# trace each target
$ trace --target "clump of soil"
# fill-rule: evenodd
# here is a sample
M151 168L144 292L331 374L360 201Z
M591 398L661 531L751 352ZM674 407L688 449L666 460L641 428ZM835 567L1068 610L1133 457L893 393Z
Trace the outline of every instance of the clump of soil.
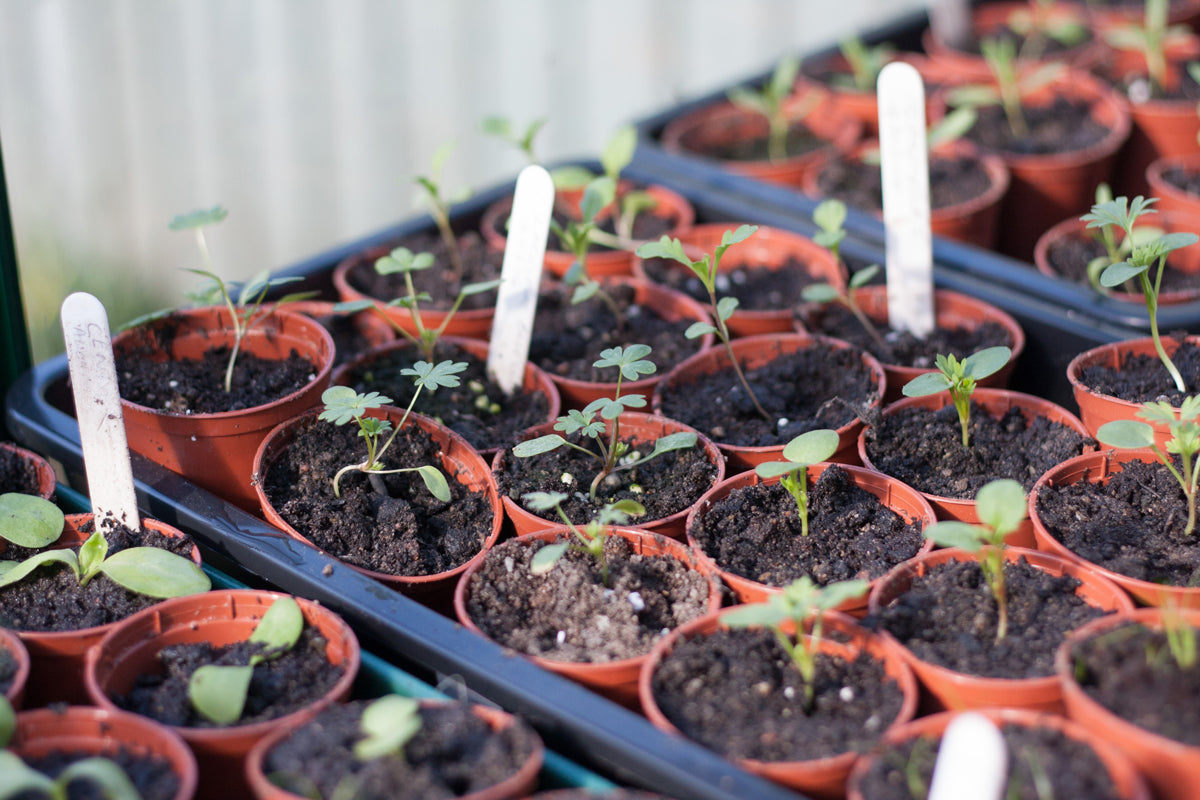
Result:
M993 678L1018 679L1052 675L1054 653L1068 633L1106 612L1090 605L1075 592L1081 582L1069 576L1056 576L1028 565L1023 555L1017 562L1005 562L1005 576L1007 596L1008 628L1005 638L997 642L998 606L977 562L953 561L930 567L923 576L913 576L910 587L879 611L872 624L887 630L920 659L960 673Z
M1074 101L1057 96L1050 104L1035 106L1026 106L1022 109L1029 131L1027 135L1020 137L1014 135L1001 106L997 105L977 108L978 120L965 136L984 148L1021 155L1031 155L1068 152L1085 149L1103 140L1110 130L1092 117L1090 104L1085 101Z
M839 158L830 161L819 173L818 186L822 196L840 199L848 205L872 212L881 212L883 206L880 164L871 164L855 159ZM992 180L979 158L943 157L931 153L929 161L930 202L932 209L940 209L966 202L982 195L991 188Z
M375 490L368 476L356 470L341 476L339 497L334 495L332 479L341 467L362 462L367 454L355 424L337 426L313 419L296 430L295 437L259 478L270 504L297 532L326 551L350 563L379 572L396 575L430 575L456 568L478 553L491 530L495 513L483 491L473 491L446 472L437 442L410 422L382 457L388 469L426 465L438 466L446 476L452 499L444 503L429 493L416 471L370 476L382 481L386 493Z
M548 543L508 541L491 550L469 584L468 615L488 637L519 652L559 661L605 663L645 655L666 632L707 612L711 583L681 561L668 555L642 555L624 538L614 535L606 537L604 549L609 581L605 583L602 563L588 554L571 549L542 576L531 573L531 558Z
M161 670L138 676L129 693L113 696L112 700L118 706L171 726L198 728L221 727L197 714L188 697L188 684L193 673L204 665L241 666L248 665L252 656L263 652L266 646L259 642L242 641L222 646L206 642L173 644L162 648L156 655ZM285 652L254 666L244 710L236 725L245 725L277 718L296 711L317 701L330 691L344 673L344 666L330 663L326 651L329 642L314 627L306 625L295 645Z
M738 310L755 311L787 309L801 302L804 287L826 279L811 275L809 264L791 255L777 267L773 268L750 262L738 262L731 259L723 260L716 278L716 289L719 297L735 297L738 301ZM682 292L707 307L710 301L706 288L692 271L675 262L659 258L650 258L642 262L646 274L654 282Z
M850 579L873 580L901 562L916 555L925 541L919 523L910 523L882 503L876 495L854 484L849 473L837 465L829 466L809 489L809 535L804 536L795 498L778 482L744 487L702 509L688 531L703 551L727 571L770 586L784 586L807 574L819 585Z
M1153 353L1142 355L1127 352L1122 359L1120 367L1116 369L1103 365L1086 366L1080 372L1080 381L1094 392L1137 403L1154 402L1162 399L1176 407L1180 406L1186 394L1180 392L1160 359ZM1185 332L1163 337L1163 346L1180 373L1191 394L1200 391L1200 347L1185 339Z
M1131 622L1078 643L1072 649L1076 680L1090 697L1116 715L1139 727L1193 747L1200 746L1200 672L1195 665L1182 669L1171 654L1165 633Z
M733 760L747 758L773 762L810 760L870 749L899 713L904 698L898 684L885 674L883 663L863 653L850 662L839 656L817 654L812 709L804 712L804 681L795 665L769 629L752 628L715 631L680 643L661 663L652 676L652 692L659 709L686 736Z
M416 254L427 252L433 254L435 264L432 268L411 272L416 294L429 294L429 299L421 301L419 308L423 310L449 310L463 285L499 279L502 266L504 252L491 249L477 232L469 231L457 235L463 270L461 275L455 274L448 248L438 233L430 232L415 234L393 244L393 248L404 246ZM349 270L347 279L351 286L365 295L385 302L409 295L403 273L380 275L374 268L375 260L364 257ZM466 296L459 310L476 310L494 307L497 293L493 290Z
M1042 800L1045 796L1038 792L1037 781L1048 780L1054 797L1100 800L1117 800L1121 797L1104 764L1091 747L1054 729L1007 724L1000 727L1009 757L1006 785L1002 795L1007 800ZM930 785L941 737L918 737L880 751L873 760L859 785L861 793L872 800L912 800L907 781L910 774L915 773L924 788Z
M1200 586L1200 533L1185 534L1187 515L1186 499L1180 485L1162 464L1131 460L1119 465L1101 482L1093 482L1088 474L1075 483L1046 485L1038 493L1037 514L1048 532L1079 557L1117 573L1142 580L1176 586Z
M368 700L330 706L266 753L262 768L274 783L295 794L309 797L311 788L317 789L322 797L331 797L344 781L354 787L353 796L359 800L436 800L478 793L514 775L533 753L537 735L519 718L513 726L496 733L466 706L450 703L420 709L421 729L403 748L402 755L388 755L364 761L354 757L353 748L362 735L360 719Z
M972 400L970 406L969 447L963 447L960 421L952 403L936 411L918 407L908 407L880 417L868 427L866 435L867 454L874 468L924 492L937 496L964 499L973 499L981 487L994 480L1006 477L1018 481L1028 491L1042 474L1059 463L1082 453L1086 447L1094 446L1094 441L1068 426L1041 416L1029 418L1015 405L996 418Z
M151 753L137 754L122 746L102 756L118 766L132 782L141 800L171 800L179 793L180 779L172 769L169 759ZM23 759L26 765L54 779L75 762L93 757L97 754L87 751L55 750L43 756ZM71 800L102 800L103 796L91 781L76 779L70 783L67 796ZM42 797L42 794L21 792L17 798Z
M38 474L36 464L21 455L6 448L0 448L0 493L17 493L34 495L38 494Z
M1095 258L1105 256L1107 252L1101 242L1086 234L1078 233L1057 240L1047 248L1047 258L1055 273L1071 282L1090 287L1087 269L1089 262ZM1167 265L1163 272L1160 287L1162 293L1200 290L1200 273L1189 273L1172 267L1169 257ZM1124 299L1122 292L1134 295L1133 300L1142 301L1141 282L1133 280L1118 288L1115 298ZM1157 272L1157 266L1151 269L1151 279Z

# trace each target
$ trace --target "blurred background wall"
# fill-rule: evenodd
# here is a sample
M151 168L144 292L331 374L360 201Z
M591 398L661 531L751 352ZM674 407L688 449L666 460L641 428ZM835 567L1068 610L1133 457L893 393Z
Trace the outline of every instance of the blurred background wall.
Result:
M216 270L234 280L266 267L278 268L411 215L420 209L412 178L429 170L431 156L444 141L456 142L442 177L447 189L481 188L511 179L524 162L517 152L479 132L483 116L502 113L522 126L539 116L549 119L537 142L542 161L594 155L617 126L769 69L783 53L812 51L858 30L876 26L924 4L916 0L466 0L0 0L0 135L35 361L61 351L57 306L70 291L89 290L106 302L113 326L148 310L182 303L182 292L198 280L179 269L199 265L192 236L166 230L173 215L222 203L231 215L208 235Z

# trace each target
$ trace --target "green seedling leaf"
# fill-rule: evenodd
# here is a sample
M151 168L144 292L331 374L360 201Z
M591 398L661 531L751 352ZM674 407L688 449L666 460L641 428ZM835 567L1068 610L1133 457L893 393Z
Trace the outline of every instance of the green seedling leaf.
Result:
M434 497L443 502L450 502L451 494L444 474L436 467L425 465L416 468L422 479L427 489Z
M739 304L738 298L729 296L720 299L716 305L716 309L718 317L723 322L728 320L736 310Z
M981 536L982 531L978 526L955 520L948 520L935 523L924 530L925 537L932 540L939 546L957 548L970 552L977 552L981 550L984 542Z
M792 439L784 448L782 452L783 458L795 465L811 465L828 460L836 451L840 442L840 438L836 431L825 429L819 429L806 432Z
M551 511L568 498L568 494L556 492L531 492L523 495L523 499L530 510L541 512Z
M1200 236L1194 233L1184 232L1178 232L1176 233L1168 233L1158 237L1155 257L1165 255L1176 250L1193 245L1200 240Z
M191 676L188 687L189 700L196 711L210 721L221 726L232 726L241 718L253 671L253 666L227 666L205 665L198 668Z
M387 255L377 259L374 266L377 273L383 275L418 271L430 268L435 264L434 256L428 252L423 252L415 254L407 248L401 247L393 250Z
M511 121L505 117L497 115L490 115L482 118L480 126L483 133L505 139L509 139L513 137L513 130Z
M514 446L512 451L515 456L523 458L539 455L553 450L566 444L566 440L558 434L547 434L536 438L521 442Z
M695 322L687 328L684 335L688 339L695 339L716 332L717 329L711 324L703 322Z
M1149 265L1135 265L1128 262L1119 262L1110 265L1101 273L1100 282L1105 288L1114 288L1148 271Z
M926 396L948 390L952 385L950 380L940 372L922 373L902 387L902 394L907 397Z
M29 792L53 798L57 795L62 795L56 782L45 775L24 764L18 756L8 751L0 751L0 798L14 798Z
M412 367L401 370L402 375L413 377L415 386L433 391L440 387L451 388L458 387L460 383L459 373L463 372L468 366L465 362L444 361L434 364L424 361L418 361Z
M1005 366L1011 357L1011 349L1005 346L995 346L981 350L969 356L963 361L964 367L964 374L977 380L987 377L997 372Z
M759 226L755 225L744 224L732 231L725 231L722 236L721 245L724 248L744 241L757 232Z
M855 289L860 288L868 284L880 271L880 265L876 264L872 264L860 270L852 275L849 280L848 285L850 289Z
M543 547L535 553L530 562L530 572L535 575L541 575L551 571L560 558L565 554L570 545L566 541L547 545Z
M121 767L109 759L98 757L93 757L74 762L61 772L55 782L61 789L66 798L65 788L76 781L85 781L98 787L105 800L142 800L135 786Z
M498 288L501 282L501 278L493 280L468 284L462 287L460 292L464 297L488 292Z
M422 724L418 700L393 694L384 696L369 704L363 711L359 724L365 736L354 744L354 756L362 762L387 755L402 753L405 745L420 731Z
M671 451L689 449L695 446L698 437L695 433L687 432L678 432L656 439L653 451L647 458L653 458L657 456Z
M368 410L382 407L393 402L391 398L376 392L360 394L350 387L338 385L330 387L324 391L321 398L324 408L318 418L339 426L361 417Z
M806 301L814 303L825 303L832 302L838 299L839 294L833 286L823 283L817 284L809 284L802 289L802 298Z
M1026 495L1023 487L1017 481L1009 479L1002 479L989 482L979 490L976 496L976 511L981 522L1004 535L1016 530L1027 515Z
M4 696L0 694L0 751L7 747L12 738L16 729L16 721L15 712L9 700ZM0 775L4 771L0 769Z
M721 621L726 627L733 628L756 627L776 627L788 618L788 613L781 605L768 602L741 605L722 615Z
M580 208L582 220L588 222L595 220L600 211L614 201L616 189L616 183L608 176L601 176L590 182L585 189L581 202Z
M632 161L637 145L637 134L635 126L629 125L617 130L607 142L601 154L601 162L604 172L613 179L617 178L625 167Z
M151 547L136 547L126 549L114 554L103 561L97 570L125 588L136 593L155 598L168 598L202 593L211 589L211 581L201 568L191 560L162 549Z
M104 562L108 552L108 542L101 533L97 531L90 536L80 548L78 555L79 570L82 576L84 583L93 576Z
M208 209L201 209L175 216L168 225L169 229L175 231L200 228L222 222L228 215L228 211L219 205Z
M821 202L813 211L813 222L824 232L841 232L847 215L847 207L843 201L831 198Z
M829 584L824 587L817 598L816 603L818 607L824 610L834 609L846 602L857 599L866 594L870 587L870 582L863 580L847 580Z
M1101 425L1097 430L1096 439L1109 446L1127 449L1150 447L1154 442L1153 428L1148 424L1131 420L1118 420Z
M582 188L596 177L591 171L581 166L564 166L551 171L552 182L557 190L566 190Z
M38 496L15 493L0 494L0 537L15 545L32 549L44 547L56 541L62 535L64 523L64 513L53 503Z
M974 106L963 106L952 111L927 131L927 148L932 150L943 144L961 139L974 126L978 116Z
M995 89L990 87L978 85L970 85L951 90L948 94L947 101L953 107L978 107L994 105L1000 102L1000 93Z
M266 611L249 638L250 642L263 644L269 652L276 654L290 650L298 640L303 630L304 624L303 614L297 602L292 597L282 597L275 601ZM260 663L267 656L256 656L251 659L252 664Z
M776 462L766 462L755 465L755 472L760 478L769 479L788 474L798 469L798 465L794 463L785 461L780 461Z
M687 256L680 240L664 234L658 242L646 242L639 246L635 252L638 256L644 259L655 258L662 258L672 260L691 267L692 261Z

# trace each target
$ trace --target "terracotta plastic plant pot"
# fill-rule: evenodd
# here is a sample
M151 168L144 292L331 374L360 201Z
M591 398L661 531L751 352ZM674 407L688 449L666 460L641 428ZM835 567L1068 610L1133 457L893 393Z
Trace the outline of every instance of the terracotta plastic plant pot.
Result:
M303 314L278 310L250 330L242 343L242 351L266 359L285 359L294 351L314 365L313 377L306 386L272 403L237 411L217 413L172 414L121 400L129 447L230 502L253 512L256 508L255 492L251 484L252 462L258 445L272 427L318 403L329 381L335 354L333 339L324 327ZM198 359L211 348L233 345L234 337L229 314L224 308L212 307L175 312L167 317L119 333L112 339L115 353L152 350L154 359Z
M0 448L16 456L33 467L36 472L36 491L32 493L49 501L53 497L57 484L57 478L54 469L46 458L32 451L10 442L0 442Z
M15 631L28 651L31 665L25 692L25 705L32 707L54 702L86 704L89 698L83 683L86 653L121 621L73 631ZM72 548L83 544L91 534L82 532L80 528L92 520L92 514L66 514L63 535L49 548ZM144 528L174 538L182 538L186 534L166 524L149 518L141 520ZM202 562L198 547L193 547L190 558L198 565Z
M472 491L483 492L493 510L493 518L490 531L473 558L450 570L432 575L407 576L387 574L345 562L347 566L396 590L439 608L448 605L456 578L472 563L480 559L499 537L504 517L496 485L487 463L461 436L431 419L415 412L409 415L406 426L416 426L440 444L442 461L440 467L448 479L457 481ZM319 411L314 409L275 428L262 443L254 460L254 475L264 476L272 463L281 457L298 432L314 424L327 424L318 421ZM263 491L260 480L255 480L255 489L265 520L298 541L316 547L314 543L304 536L282 517ZM403 415L403 409L385 406L367 412L368 416L387 419L397 426Z
M628 276L613 276L599 280L603 287L625 285L634 287L633 303L668 321L712 321L705 307L684 294L653 283ZM617 384L573 379L546 370L559 392L563 409L581 409L596 399L612 397ZM662 378L673 365L659 363L657 372L647 377L632 381L622 381L622 395L641 394L649 396ZM698 339L701 352L711 346L714 338L710 333Z
M545 753L545 747L540 737L534 736L533 750L517 772L497 783L484 789L460 795L461 800L508 800L525 797L536 788ZM296 731L294 727L278 729L257 742L247 756L245 768L248 783L256 800L304 800L300 796L284 790L272 783L264 772L264 762L269 752ZM503 710L480 705L472 705L471 709L474 714L488 723L493 732L498 732L511 728L517 719ZM420 705L424 708L432 707L449 701L421 700Z
M1071 634L1056 652L1055 667L1061 684L1068 718L1092 731L1124 753L1148 780L1158 800L1194 800L1196 787L1200 784L1200 747L1190 746L1149 731L1114 714L1088 695L1075 679L1071 652L1079 644L1125 624L1136 623L1155 629L1162 629L1162 612L1158 609L1140 609L1094 620ZM1200 626L1200 612L1193 610L1181 612L1183 623L1195 627Z
M1132 761L1111 743L1098 735L1096 731L1058 715L1016 708L986 708L976 710L999 727L1010 725L1053 730L1092 749L1105 767L1109 777L1121 800L1152 800L1145 782ZM919 718L891 730L882 739L883 748L895 747L920 737L940 740L948 725L957 717L957 712L945 712ZM873 765L885 750L862 755L855 763L846 785L846 800L871 800L862 793L861 783Z
M374 262L390 253L395 246L374 248L345 260L335 267L332 279L342 302L369 299L379 300L382 305L394 298L372 298L354 286L352 273L361 269L373 269ZM495 310L494 305L483 308L461 308L455 313L444 331L446 335L465 337L487 340L490 336ZM403 328L413 334L417 333L407 309L394 306L384 309L388 316ZM447 311L419 308L420 319L427 329L437 329L445 320Z
M1178 212L1200 217L1200 196L1186 191L1165 178L1166 174L1175 169L1180 169L1190 173L1200 173L1200 152L1187 155L1167 156L1156 159L1147 167L1145 176L1149 189L1149 195L1158 198L1158 203L1154 206L1163 216Z
M768 119L760 114L740 109L728 102L720 102L697 110L670 121L661 132L661 144L667 152L702 157L707 149L727 145L735 141L767 137ZM720 166L731 172L773 183L797 187L804 170L810 162L828 152L844 152L850 149L861 135L861 122L838 112L827 96L819 106L805 118L805 123L825 144L807 153L786 158L773 162L767 160L753 161L719 160ZM801 101L797 98L788 102L795 104Z
M667 216L672 222L667 234L675 236L692 225L695 217L695 212L689 201L677 192L660 185L651 185L642 190L654 198L656 205L652 212L660 216ZM633 242L628 249L601 248L589 251L587 259L587 271L591 278L631 275L634 251L641 242ZM480 225L482 234L491 248L502 251L506 248L507 239L503 233L512 208L512 197L508 196L488 207L481 219ZM544 265L547 272L559 280L565 276L575 260L574 253L548 248L544 257ZM613 210L611 206L602 211L602 216L610 216ZM572 209L573 213L578 213L577 201Z
M804 236L784 229L761 226L747 239L729 247L722 259L719 272L726 275L741 267L770 269L773 274L782 273L792 259L804 265L803 271L811 282L824 282L840 288L846 286L846 270L828 250ZM794 327L792 307L767 309L738 308L726 321L733 337L791 331ZM685 249L695 248L697 258L700 253L710 254L720 245L723 234L736 228L737 224L718 223L694 226L678 236ZM635 277L652 282L653 278L647 273L642 259L634 257L633 268ZM676 262L667 262L671 271L682 277L692 275L691 270Z
M638 703L638 678L647 655L615 661L590 663L565 661L526 655L530 660L544 668L582 684L627 707L636 708ZM720 609L723 597L720 582L705 560L680 542L646 530L627 527L612 527L609 532L630 542L636 554L647 556L665 555L684 563L689 568L701 574L709 584L708 613L714 613ZM482 561L475 563L463 574L456 587L454 598L454 610L459 623L480 636L488 637L470 617L467 606L471 589L471 581L482 565ZM557 541L571 535L564 525L552 526L544 524L542 530L519 535L516 541L525 543Z
M1050 261L1050 249L1065 240L1090 238L1095 231L1086 229L1086 223L1077 217L1073 217L1056 224L1039 237L1034 253L1034 263L1042 274L1064 280L1070 280L1056 270ZM1158 213L1149 217L1146 225L1163 228L1167 233L1200 231L1200 217L1182 212ZM1200 246L1193 245L1172 253L1168 260L1168 270L1192 274L1200 271ZM1200 297L1200 286L1189 289L1164 290L1158 293L1159 306L1193 301ZM1115 289L1108 294L1115 299L1144 306L1145 301L1142 294Z
M996 306L965 294L943 289L934 289L935 326L940 329L960 329L973 330L986 321L1001 325L1008 332L1012 354L1007 364L1000 370L978 381L978 386L986 388L1007 388L1014 367L1024 350L1026 339L1023 329L1013 317ZM856 289L855 300L869 319L880 325L886 325L888 309L886 286L870 285ZM921 368L882 363L886 378L885 404L902 399L902 387L921 374L935 370L931 368ZM810 305L803 310L801 318L806 325L815 326L814 320L819 317L822 307Z
M352 351L343 346L336 330L331 324L341 321L341 316L334 311L336 303L332 301L309 300L291 302L285 306L285 310L301 313L317 321L328 328L335 340L336 357L335 364L344 362L355 355L356 351ZM390 324L374 312L367 310L346 316L345 321L368 347L378 346L396 340L398 336Z
M921 659L884 629L880 634L889 647L907 663L939 708L957 710L1002 706L1058 713L1062 713L1062 693L1058 678L1054 675L1021 679L989 678L958 672ZM1133 604L1129 597L1111 582L1076 562L1038 551L1010 546L1005 549L1005 562L1015 563L1023 556L1031 566L1056 576L1068 575L1082 582L1076 593L1089 604L1107 612L1132 610ZM908 590L914 578L925 575L931 568L951 561L978 562L978 554L951 548L936 550L901 564L874 585L869 598L869 614L874 616Z
M1085 436L1091 435L1079 420L1061 407L1040 397L1003 389L976 389L971 399L994 418L999 418L1015 406L1021 409L1027 420L1037 417L1043 417L1068 427ZM970 523L979 523L975 499L951 498L922 492L941 520L959 520ZM954 403L948 392L920 397L903 398L883 408L883 415L893 415L909 408L920 408L935 412ZM1006 545L1033 549L1035 541L1032 523L1027 519L1022 521L1018 529L1005 538ZM867 469L875 469L869 456L866 429L858 439L859 455Z
M405 350L414 346L406 340L398 340L389 343L385 343L361 354L337 368L334 372L331 380L331 384L352 386L353 377L379 359L388 356L398 350ZM557 388L548 375L534 364L526 362L521 391L527 394L544 393L548 406L546 421L551 422L557 419L561 411L561 399ZM441 337L439 341L460 348L481 361L487 362L490 344L481 340L459 337ZM484 460L489 463L499 448L475 448Z
M769 334L732 340L731 347L743 370L753 370L775 359L808 347L826 347L836 349L854 349L845 342L827 337L802 334ZM684 391L685 387L719 371L729 371L731 384L737 380L732 371L725 347L714 347L689 358L670 371L656 389L652 402L655 413L661 413L664 392ZM786 441L770 446L743 446L717 441L717 445L726 456L728 472L732 474L752 469L759 463L780 460ZM860 465L856 449L857 438L863 427L862 420L857 418L837 429L840 444L830 461L843 464ZM868 410L881 406L885 385L885 378L883 366L871 355L857 351L872 375L871 399Z
M627 412L619 416L621 439L635 445L651 442L669 434L683 432L696 433L698 445L717 470L713 482L714 486L724 480L726 472L725 459L720 449L707 437L689 426L665 417L637 412ZM561 521L553 511L546 517L539 516L527 510L518 502L507 495L501 495L504 512L518 535L533 533L558 525ZM627 527L663 535L678 540L682 539L691 506L662 518L653 520L643 518ZM522 441L557 432L552 422L527 430L522 437ZM502 470L507 459L516 459L507 448L496 453L492 461L492 473L497 474ZM606 427L606 438L611 430L611 421L604 420Z
M1147 337L1100 345L1081 353L1071 360L1067 368L1067 378L1071 385L1074 398L1080 410L1080 419L1092 437L1102 425L1115 420L1129 420L1144 421L1136 416L1141 408L1141 404L1102 394L1086 386L1082 378L1082 371L1089 367L1102 366L1116 369L1131 355L1146 356L1157 359L1152 337ZM1171 435L1163 423L1148 423L1154 430L1155 443L1164 448ZM1178 346L1174 341L1163 336L1163 347L1170 356ZM1200 337L1190 336L1185 340L1194 345L1200 343Z
M204 642L220 646L247 640L265 612L278 600L289 595L257 590L221 590L170 600L127 618L110 631L88 654L85 684L92 703L111 712L119 710L111 697L128 693L139 676L161 673L159 653L168 646ZM247 792L243 762L252 745L277 729L292 730L330 704L346 700L360 664L360 648L353 631L338 615L314 602L296 597L307 625L316 627L327 641L325 653L331 664L343 667L343 673L329 692L307 707L271 720L227 727L167 727L185 740L197 757L201 776L200 797L214 798L245 797Z
M85 753L92 756L111 757L123 750L140 757L155 757L167 760L179 783L179 788L172 800L189 800L195 795L198 781L197 761L186 743L172 730L141 716L117 710L74 706L28 710L17 715L17 726L9 749L22 759L39 759L57 752Z
M15 663L15 668L9 687L3 695L15 709L21 708L30 671L30 658L27 650L16 631L9 630L0 628L0 650L5 650Z
M708 564L732 590L739 603L760 603L781 592L781 587L764 584L726 570L713 558L704 551L692 532L706 510L736 491L755 485L779 483L781 477L762 479L752 470L727 478L705 494L688 515L687 524L687 542L699 560ZM934 509L919 492L891 477L860 467L840 465L849 474L854 484L879 498L882 503L910 523L917 523L924 529L936 521ZM862 617L868 604L865 594L861 599L847 601L837 607L838 611L857 617ZM808 483L810 488L831 464L826 462L808 467ZM929 552L933 546L933 541L927 539L919 552Z
M887 676L896 681L904 697L900 712L887 726L887 730L911 720L917 711L918 689L911 671L903 661L884 645L878 637L837 612L827 612L819 652L851 660L863 652L883 662ZM853 751L831 757L806 761L784 762L768 762L751 759L738 759L735 763L748 771L817 798L842 798L845 781L857 756ZM643 712L655 727L670 734L683 735L658 707L652 689L652 680L655 670L680 642L712 633L720 627L723 612L708 615L678 628L659 642L651 652L639 675L638 690ZM782 628L789 634L795 631L786 621ZM834 637L844 637L845 641L834 641Z
M1010 174L1002 158L993 153L984 153L968 141L959 139L941 145L930 153L929 160L967 158L977 160L989 178L989 187L977 196L954 204L930 209L930 228L934 234L988 248L992 247L995 241L1002 200L1010 185ZM806 195L821 197L826 195L821 186L821 178L831 166L839 162L854 163L872 152L878 153L878 141L862 142L846 154L834 154L811 164L802 177L801 188ZM877 217L882 218L882 210L867 209Z
M1082 454L1064 462L1048 472L1037 481L1029 495L1029 513L1038 549L1081 564L1119 586L1141 604L1158 607L1165 607L1173 604L1183 608L1200 609L1200 587L1171 586L1124 575L1087 560L1066 547L1045 526L1038 512L1038 497L1050 487L1069 485L1084 480L1094 483L1103 483L1114 473L1123 470L1123 464L1136 460L1148 463L1159 463L1157 458L1150 450L1106 451Z
M806 60L797 78L796 87L798 91L815 89L829 92L832 97L832 105L836 113L855 119L862 125L862 135L873 137L878 135L878 104L874 86L868 91L832 82L831 76L852 78L852 70L846 58L837 51L824 57Z
M1108 179L1116 152L1129 136L1131 124L1124 100L1099 80L1081 71L1071 70L1058 79L1023 98L1023 102L1030 106L1045 105L1060 97L1090 105L1092 119L1109 130L1106 136L1088 148L1060 153L1024 155L1005 151L997 151L1011 173L1011 184L1003 202L997 244L1000 250L1009 255L1030 261L1037 238L1046 227L1046 221L1063 219L1090 207L1096 185ZM933 99L939 117L946 105L945 93L941 93Z

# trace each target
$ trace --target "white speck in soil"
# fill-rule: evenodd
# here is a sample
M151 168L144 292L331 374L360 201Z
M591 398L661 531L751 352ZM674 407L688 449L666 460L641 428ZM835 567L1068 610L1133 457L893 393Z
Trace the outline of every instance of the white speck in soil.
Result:
M777 422L777 427L781 428L781 429L785 427L789 424L789 420L786 418L780 418Z
M512 573L514 566L514 559L510 556L506 556L504 562L507 573Z
M786 699L790 700L794 699L795 695L795 690L793 686L788 686L784 688L783 693Z
M557 644L561 645L565 643L566 639L566 633L563 629L557 632L556 640Z
M878 730L882 727L881 720L878 715L871 715L864 723L864 728L868 731L874 731Z
M771 686L769 682L765 681L758 682L752 688L753 692L761 697L765 697L769 695L771 691Z
M852 687L844 686L839 690L839 698L844 702L848 703L853 701L855 697L855 693Z
M168 383L169 387L174 389L178 387L178 381L176 380L170 380Z
M646 607L643 599L639 593L635 591L628 594L628 599L635 612L641 612Z

